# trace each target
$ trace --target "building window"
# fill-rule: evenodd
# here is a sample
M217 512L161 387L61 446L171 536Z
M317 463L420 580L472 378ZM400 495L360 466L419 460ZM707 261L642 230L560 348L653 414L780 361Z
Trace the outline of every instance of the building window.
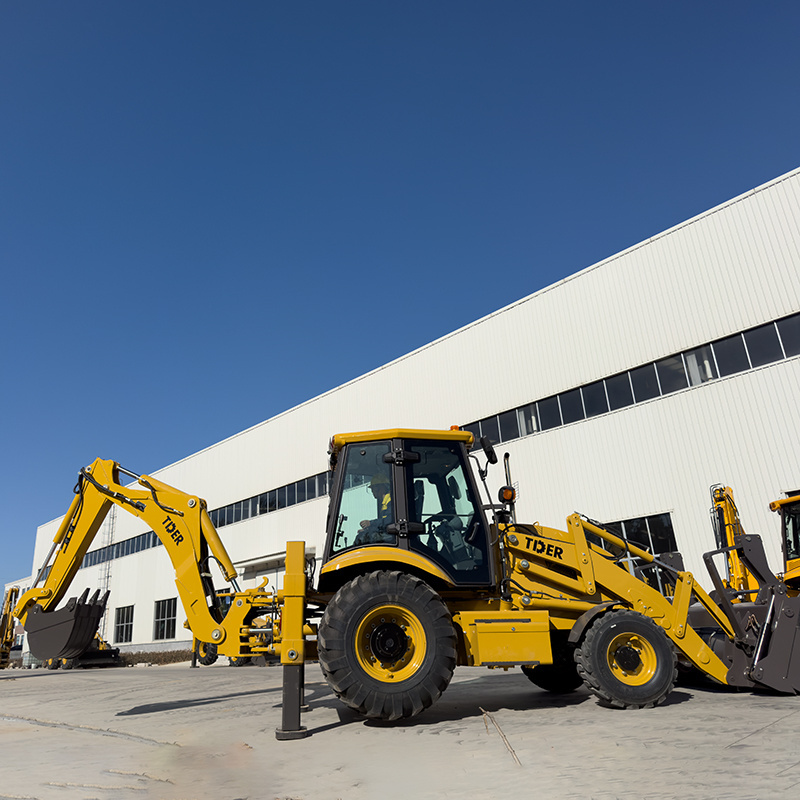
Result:
M634 518L610 524L621 531L621 536L629 541L642 547L655 555L678 550L669 512L648 517Z
M640 403L653 398L658 397L660 393L654 365L652 363L636 368L630 371L631 380L635 401Z
M616 410L633 404L634 402L629 375L625 372L606 379L605 382L611 411Z
M604 382L601 380L583 387L582 389L583 401L587 418L602 414L607 413L609 409L604 386Z
M514 439L519 438L520 434L519 429L518 415L516 410L512 410L500 414L498 418L499 422L501 440L505 442Z
M670 514L663 513L646 517L632 518L603 525L616 535L656 556L678 551ZM621 558L631 571L640 570L643 577L661 592L670 595L674 589L674 574L656 565L648 565L637 557ZM593 542L606 548L606 543L597 537L592 537Z
M562 425L561 414L557 395L538 401L538 406L539 418L542 430L547 430Z
M133 619L134 605L115 608L114 643L130 643L132 640Z
M582 402L580 389L574 389L559 395L563 423L566 424L584 419L584 411Z
M313 476L306 479L306 499L309 500L313 499L317 496L316 487L316 478L317 477Z
M535 403L531 403L519 409L520 415L520 422L522 429L522 435L525 436L535 433L539 430Z
M749 369L749 362L741 333L735 335L718 340L712 344L720 375L725 376Z
M690 385L695 386L717 378L717 374L712 351L710 345L705 345L685 353L685 361Z
M783 359L781 344L774 324L770 323L745 332L744 337L751 364L753 368Z
M171 598L169 599L156 601L155 606L154 635L154 640L175 639L177 598Z
M493 445L500 443L500 434L497 416L491 416L480 421L481 437L487 437Z
M800 315L794 315L794 316L780 320L776 323L783 346L786 358L800 354Z
M679 355L666 358L656 362L656 368L662 393L665 394L687 388L688 383L682 357Z

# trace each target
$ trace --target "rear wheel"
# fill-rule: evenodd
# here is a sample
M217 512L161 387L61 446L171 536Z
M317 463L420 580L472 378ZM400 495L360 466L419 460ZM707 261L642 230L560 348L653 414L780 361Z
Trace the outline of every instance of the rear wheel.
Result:
M318 642L319 660L328 684L345 704L367 717L388 720L412 717L431 705L450 683L456 662L456 638L449 612L440 597L425 582L404 573L380 571L357 577L339 590L327 607L319 628Z
M197 659L200 664L206 666L213 665L218 659L217 645L213 643L198 642L197 647Z
M605 613L592 624L575 654L578 673L588 687L604 705L620 708L653 707L663 702L674 686L677 675L675 652L665 633L649 618L633 611L621 609Z

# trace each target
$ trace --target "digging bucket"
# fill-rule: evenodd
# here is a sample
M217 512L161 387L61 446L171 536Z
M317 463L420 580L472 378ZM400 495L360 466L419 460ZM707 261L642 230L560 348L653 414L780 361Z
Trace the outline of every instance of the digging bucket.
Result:
M25 620L25 630L27 634L29 647L33 656L41 660L53 658L73 658L82 654L90 645L97 631L104 612L109 592L105 593L102 598L98 599L99 589L87 602L88 589L78 598L71 598L63 608L45 613L37 603L30 611Z

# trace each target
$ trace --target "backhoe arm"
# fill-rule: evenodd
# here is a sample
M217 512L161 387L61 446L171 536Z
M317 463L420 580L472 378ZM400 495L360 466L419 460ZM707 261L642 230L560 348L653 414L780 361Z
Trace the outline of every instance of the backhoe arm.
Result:
M0 612L0 669L7 667L9 663L11 649L14 642L14 621L12 611L19 592L19 587L13 586L8 589L3 598L2 609Z
M727 549L728 587L738 593L745 599L752 599L759 588L758 582L742 562L735 547L737 537L745 535L740 519L731 488L717 485L711 487L712 508L711 515L718 549Z
M88 589L79 601L70 600L66 609L54 610L69 588L90 546L113 503L146 522L163 543L175 569L176 585L193 634L200 640L221 643L225 638L225 630L219 625L222 620L208 566L212 558L217 561L225 578L235 584L236 571L207 513L205 501L198 497L187 494L149 476L138 476L123 469L114 461L99 459L81 471L75 497L54 538L53 546L32 587L22 595L13 612L28 631L31 650L37 657L54 657L86 647L93 637L105 607L106 597L98 600L97 594L87 603ZM125 487L120 484L120 473L134 477L141 488Z

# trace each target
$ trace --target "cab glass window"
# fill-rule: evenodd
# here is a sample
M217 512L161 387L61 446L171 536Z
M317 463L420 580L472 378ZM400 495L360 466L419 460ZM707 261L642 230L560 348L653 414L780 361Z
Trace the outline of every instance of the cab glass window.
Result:
M391 465L383 461L383 456L390 452L390 441L380 441L348 446L345 459L341 501L336 518L332 549L334 554L350 547L372 544L396 544L396 535L388 533L386 527L395 522L391 478Z
M800 558L800 503L794 503L785 506L781 509L784 519L785 530L786 556L787 560L791 560Z
M414 443L410 449L420 455L419 461L409 463L406 467L409 514L410 521L424 524L424 532L409 535L409 548L423 554L441 566L460 583L486 583L489 579L488 559L486 549L486 530L462 462L460 448L454 442Z

